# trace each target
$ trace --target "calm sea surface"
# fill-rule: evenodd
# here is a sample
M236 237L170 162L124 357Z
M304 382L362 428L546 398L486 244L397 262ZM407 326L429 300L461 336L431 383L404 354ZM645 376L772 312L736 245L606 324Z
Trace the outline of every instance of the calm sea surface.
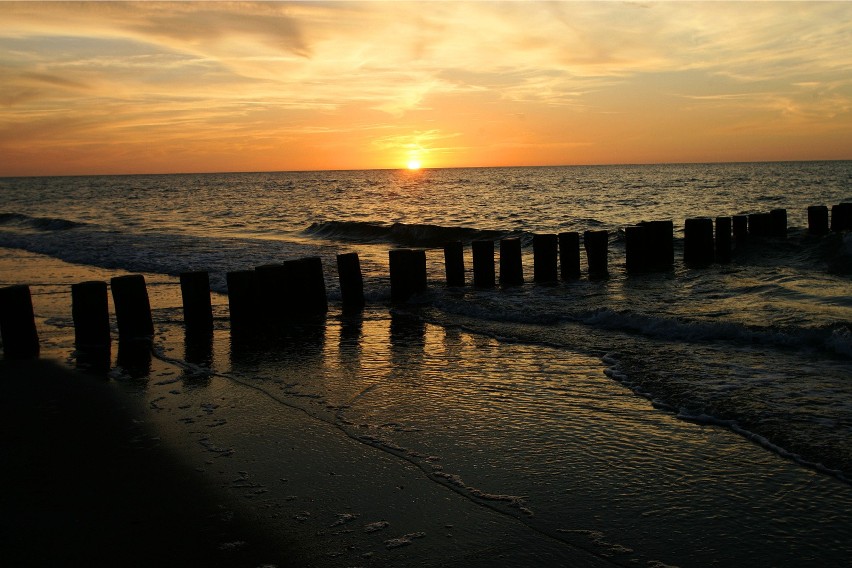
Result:
M795 163L256 173L0 179L0 247L35 252L82 265L160 275L209 269L214 290L225 294L225 272L316 254L322 258L332 310L320 338L282 351L236 352L226 345L206 364L216 372L274 394L277 399L338 427L341 434L391 453L421 468L430 478L528 525L534 531L595 551L620 564L655 562L677 565L840 565L852 550L852 235L808 236L806 207L852 201L852 162ZM758 240L736 248L732 263L696 269L681 263L684 218L762 212L786 207L790 226L787 238ZM527 285L504 290L447 289L444 285L442 243L499 237L522 237ZM550 286L532 284L531 234L609 229L610 278L598 281L583 278ZM672 271L629 277L624 268L624 227L643 220L674 220L676 261ZM396 246L426 247L430 289L410 304L389 309L388 250ZM369 308L356 320L340 316L335 254L354 251L360 254ZM178 329L181 307L153 302L158 326ZM174 358L189 359L179 339L164 339ZM227 331L226 303L217 304L217 329ZM70 315L51 319L56 326L70 326ZM0 285L15 279L0 274Z

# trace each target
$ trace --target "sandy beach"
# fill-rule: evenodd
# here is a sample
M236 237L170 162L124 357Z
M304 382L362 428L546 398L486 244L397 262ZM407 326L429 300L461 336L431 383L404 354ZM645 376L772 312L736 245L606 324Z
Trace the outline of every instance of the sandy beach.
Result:
M4 486L2 540L5 559L15 566L49 566L68 564L95 566L438 566L609 565L603 559L540 535L509 518L478 505L426 480L417 468L406 467L377 450L343 439L294 410L291 416L276 415L265 432L256 432L227 447L219 445L233 436L201 437L202 444L175 436L165 440L156 427L159 417L181 411L161 401L148 405L132 394L138 385L116 387L101 377L75 372L52 360L0 362L0 416L4 462L0 482ZM219 397L216 410L189 411L210 421L204 427L238 427L234 408L267 404L255 391L240 397ZM275 446L275 456L267 460L253 449Z
M279 566L300 565L297 549L286 534L264 534L175 453L165 451L135 402L124 397L102 379L70 371L54 361L0 361L0 427L4 464L0 471L0 482L4 488L2 496L2 545L4 561L8 566L107 565L138 566L251 566L270 561Z
M848 519L846 484L779 456L727 430L677 419L621 385L601 358L546 346L497 342L500 329L474 335L454 326L426 323L413 313L378 305L351 319L336 311L283 337L257 338L245 345L230 335L226 296L213 294L215 330L200 341L184 334L178 279L164 274L145 273L156 329L151 347L129 351L116 341L115 318L108 370L82 371L74 347L70 284L110 278L125 272L75 264L20 250L0 249L2 284L30 284L41 346L41 360L0 362L0 435L4 458L2 548L14 566L269 566L349 567L699 565L722 554L728 563L759 553L770 565L818 565L843 553L805 538L780 547L772 540L794 524L825 542L841 542ZM731 545L722 550L716 539L695 540L708 530Z
M265 391L171 358L186 347L179 326L161 325L151 353L129 359L113 342L110 372L88 373L74 369L73 329L67 325L71 282L108 277L116 272L73 265L39 255L5 249L0 264L8 276L17 265L19 282L35 282L32 288L43 353L38 360L0 360L0 415L4 464L2 470L3 500L2 550L13 566L50 566L69 563L92 566L449 566L610 565L605 557L542 534L496 507L467 498L449 485L436 484L422 469L388 452L343 435L339 429L295 407L285 405ZM149 276L149 289L154 307L179 303L179 289L172 278ZM244 353L243 366L259 365L272 353ZM215 343L228 343L227 332L217 332ZM213 297L219 311L223 308L223 297Z

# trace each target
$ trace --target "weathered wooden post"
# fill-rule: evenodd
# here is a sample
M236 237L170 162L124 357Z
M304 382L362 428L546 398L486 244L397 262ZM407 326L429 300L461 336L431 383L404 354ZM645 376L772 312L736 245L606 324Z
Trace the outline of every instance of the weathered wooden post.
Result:
M114 277L109 281L115 308L120 341L152 338L154 333L150 304L144 276L140 274L129 275Z
M72 301L72 317L75 329L75 345L78 351L109 351L111 342L110 331L108 291L107 283L102 281L88 281L71 285Z
M522 261L522 252L520 239L516 238L505 238L500 240L500 258L499 262L500 270L500 284L505 287L508 286L516 286L524 283Z
M253 270L227 272L226 277L228 291L229 313L232 333L252 333L257 331L259 307L257 288L257 273Z
M391 302L405 302L415 294L425 291L427 287L425 250L403 249L391 249L389 253L389 263L391 287Z
M838 232L852 230L852 203L842 203L831 206L831 223L830 227L832 232Z
M16 285L0 288L0 336L3 340L4 356L11 359L38 358L40 350L39 340L35 323L34 313L31 295L29 287L25 285Z
M702 266L712 264L714 256L713 220L709 218L691 218L685 220L684 231L684 263L695 266Z
M472 250L474 279L474 286L480 288L494 288L496 281L494 255L494 242L486 240L472 241Z
M363 288L363 276L361 271L359 258L356 252L337 254L337 263L338 273L341 295L342 308L344 312L359 311L364 308L365 302Z
M808 229L810 234L815 235L821 235L829 233L829 218L828 207L824 205L817 205L815 206L809 206L807 210L808 220Z
M560 273L562 280L569 280L579 278L581 274L580 265L580 241L578 232L563 232L558 234L558 240L560 263Z
M638 273L650 270L648 228L642 225L625 227L625 252L626 268L628 273Z
M748 216L744 215L736 215L732 217L733 232L734 238L738 246L742 245L747 241L748 235Z
M779 238L787 238L787 210L780 208L771 210L770 214L771 226L770 232L772 236Z
M445 244L444 249L444 253L446 280L446 285L452 287L465 286L464 251L462 241L456 241Z
M732 221L731 217L716 217L715 222L715 251L716 261L720 263L729 263L731 260L732 246Z
M213 320L209 278L208 271L192 271L179 274L183 307L184 321L187 331L192 333L201 332L210 332L213 328Z
M608 276L608 231L604 230L591 230L584 232L584 246L587 255L588 269L590 278L603 278Z
M556 234L534 234L533 239L534 273L534 281L539 283L556 282L558 278L558 266L557 262L558 250L558 238Z

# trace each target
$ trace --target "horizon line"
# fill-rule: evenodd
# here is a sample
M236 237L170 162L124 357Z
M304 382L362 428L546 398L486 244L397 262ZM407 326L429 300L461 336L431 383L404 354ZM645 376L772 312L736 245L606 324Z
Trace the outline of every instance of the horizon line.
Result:
M460 166L424 167L413 170L404 167L384 168L344 168L310 169L256 170L200 171L152 172L120 173L86 173L64 174L47 174L0 175L0 179L33 178L94 177L112 177L187 175L215 175L277 173L343 172L370 171L401 171L413 174L423 171L436 170L471 169L549 168L612 167L690 165L721 165L754 164L807 163L832 162L841 162L852 161L852 157L843 159L765 160L721 161L694 162L690 161L680 162L642 162L575 164L510 165L496 166Z

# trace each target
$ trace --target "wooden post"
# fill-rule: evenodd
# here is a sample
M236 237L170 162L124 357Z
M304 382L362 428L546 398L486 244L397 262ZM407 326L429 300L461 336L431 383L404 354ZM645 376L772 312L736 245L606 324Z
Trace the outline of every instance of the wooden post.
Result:
M473 271L474 275L473 279L475 287L482 288L493 288L495 284L494 241L481 240L472 242Z
M649 253L648 230L646 226L641 225L625 227L625 246L626 268L628 273L639 273L647 271L650 269Z
M500 282L502 286L513 286L520 285L524 283L523 273L521 243L519 238L506 238L500 240Z
M748 215L748 232L750 237L762 237L771 236L773 233L773 221L771 213L756 213Z
M115 277L111 279L110 284L115 309L120 341L148 338L152 338L154 333L153 323L144 275L138 274Z
M426 253L425 249L414 249L411 253L411 260L413 267L413 277L414 279L413 286L415 293L423 293L427 291L428 287L428 283L426 263Z
M533 239L534 271L534 281L540 283L555 282L558 278L557 260L558 252L558 238L556 234L534 234Z
M580 264L580 250L579 245L580 241L578 232L564 232L558 234L560 263L560 271L562 280L578 279L581 275Z
M4 357L12 359L38 358L40 349L39 342L35 321L31 295L29 287L25 285L15 285L0 289L0 335L3 341Z
M327 297L321 260L318 256L291 260L275 264L263 265L256 268L257 278L257 293L263 303L260 307L261 320L268 325L277 326L288 321L294 321L315 315L321 315L327 313Z
M638 224L645 227L647 247L646 251L648 266L650 270L668 270L672 268L674 264L674 232L672 220L661 220L659 221L644 221Z
M181 290L185 325L187 330L191 332L210 332L213 328L213 320L209 276L207 271L182 272L179 277Z
M343 311L347 312L352 311L359 311L364 308L365 302L363 288L363 278L360 266L359 256L356 252L337 254L337 265Z
M108 292L107 283L102 281L89 281L71 285L72 299L72 317L75 329L75 346L79 351L109 350L111 340L110 331Z
M465 286L464 251L462 241L457 241L448 243L444 246L444 253L446 280L446 285L452 287Z
M732 244L732 221L731 217L717 217L715 221L715 254L717 262L722 263L729 263L731 260Z
M297 314L310 316L327 314L328 310L328 303L322 261L319 256L300 258L298 273L293 275L301 285L301 300L296 297L297 305L302 307L295 309Z
M852 230L852 203L840 203L831 207L831 231L838 232Z
M702 266L711 264L714 259L713 221L709 218L693 218L685 220L684 233L684 263L695 266Z
M415 294L425 291L427 287L425 250L401 249L391 249L389 253L389 261L391 288L391 302L405 302Z
M747 241L748 235L748 216L744 215L736 215L732 217L733 232L734 238L738 246L742 245Z
M293 297L297 294L294 285L295 280L289 277L288 262L291 269L295 261L290 260L285 263L279 263L262 265L255 268L256 278L255 282L256 304L256 316L257 322L268 327L274 327L280 325L285 321L294 319L292 308L296 301Z
M771 226L770 232L772 236L780 238L786 238L787 234L787 213L786 209L782 209L774 209L770 212Z
M584 231L584 247L586 251L588 264L588 269L590 278L603 278L608 276L608 231L604 230Z
M824 205L818 205L816 206L809 206L807 210L808 218L808 223L809 233L815 235L821 235L829 233L829 218L828 207Z
M229 312L232 333L256 332L258 324L257 277L256 271L252 270L232 271L226 274L228 292Z

